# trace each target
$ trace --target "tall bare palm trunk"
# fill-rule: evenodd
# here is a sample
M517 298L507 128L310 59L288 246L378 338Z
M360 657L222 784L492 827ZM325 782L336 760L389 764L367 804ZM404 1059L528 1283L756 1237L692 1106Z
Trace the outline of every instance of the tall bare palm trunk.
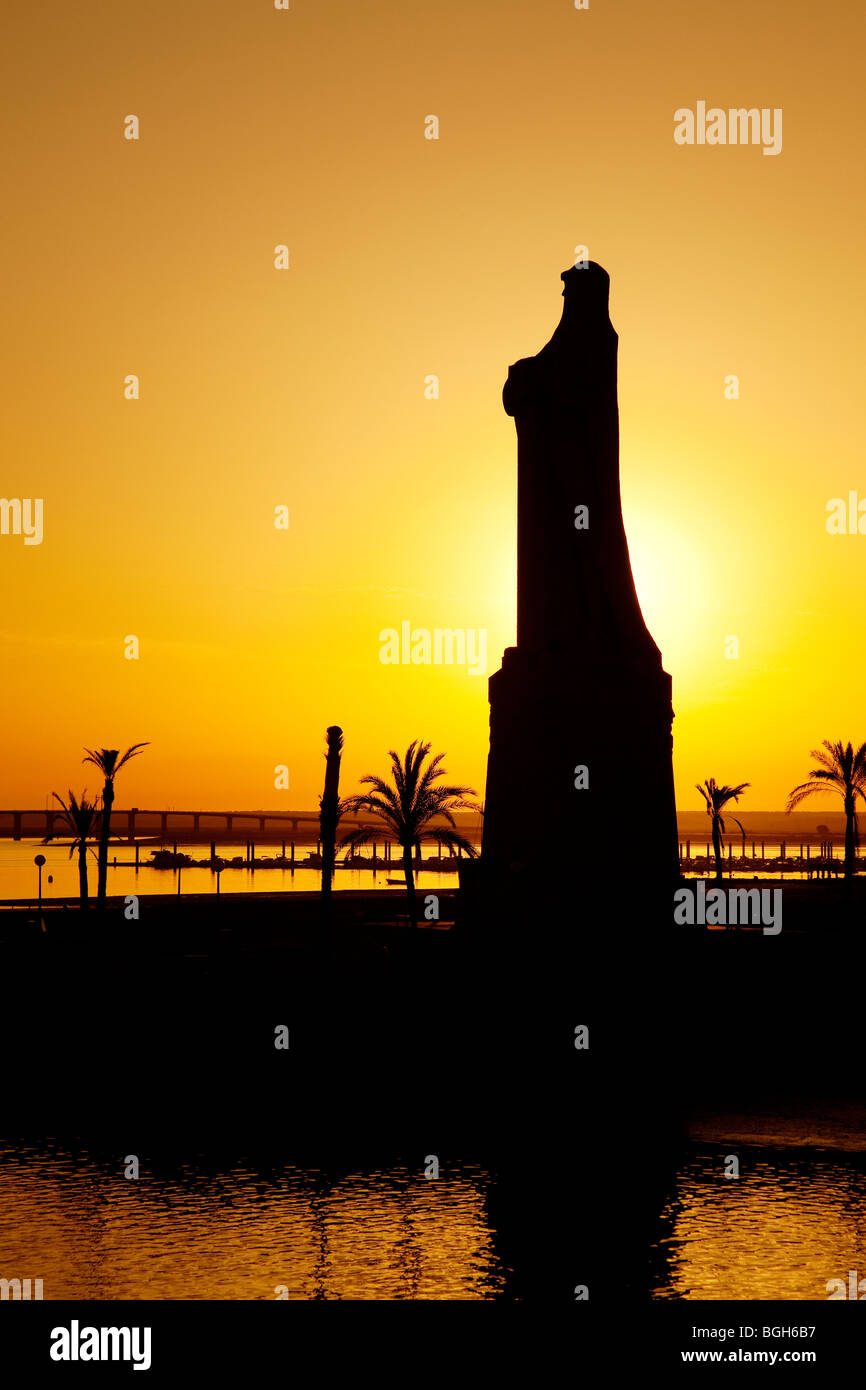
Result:
M323 906L327 909L330 904L335 861L336 834L339 816L339 785L341 753L343 740L342 730L337 726L331 726L326 731L327 747L324 789L320 805L320 829L322 844L322 870L321 887Z
M723 879L723 867L721 837L719 828L718 817L714 815L712 826L712 839L716 863L716 879L721 882Z
M853 794L847 794L844 802L846 817L845 844L844 875L847 880L853 879L855 854L855 815L854 798Z
M78 852L80 911L88 910L88 880L87 849L86 842L82 841L79 845Z
M110 832L110 822L114 796L113 783L111 779L106 779L103 790L103 801L98 858L98 874L97 903L100 910L105 909L107 890L108 851Z
M412 928L418 928L418 916L414 872L412 848L410 844L404 844L403 849L403 866L406 880L410 920Z

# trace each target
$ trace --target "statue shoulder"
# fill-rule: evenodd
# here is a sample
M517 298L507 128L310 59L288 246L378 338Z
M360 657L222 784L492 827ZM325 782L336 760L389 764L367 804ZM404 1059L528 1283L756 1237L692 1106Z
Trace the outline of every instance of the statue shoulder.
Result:
M503 402L506 413L513 416L530 396L533 391L537 375L538 365L536 357L527 357L509 366L508 376L503 389Z

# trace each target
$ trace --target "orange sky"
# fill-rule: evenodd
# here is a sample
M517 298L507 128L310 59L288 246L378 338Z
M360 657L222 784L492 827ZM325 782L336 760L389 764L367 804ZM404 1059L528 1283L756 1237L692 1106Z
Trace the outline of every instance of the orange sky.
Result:
M866 660L859 629L866 536L827 535L826 502L865 487L859 350L864 319L861 59L866 17L846 3L776 0L695 8L691 0L592 0L586 12L563 0L386 0L379 3L171 3L14 6L2 98L8 155L2 495L44 498L44 543L2 535L3 805L42 805L51 790L96 785L80 765L81 745L153 743L120 777L119 806L314 807L321 788L324 726L345 728L344 789L418 735L447 751L449 772L483 790L487 743L487 679L455 666L383 666L378 633L388 627L487 629L489 675L514 637L516 437L500 401L508 364L544 345L561 314L560 277L580 243L612 274L612 319L619 333L623 503L640 597L674 684L675 771L680 808L698 808L695 780L751 781L743 809L779 807L821 737L866 740ZM783 108L784 150L675 145L673 112L697 104ZM274 245L289 244L290 270L274 270ZM141 400L124 400L126 374L140 375ZM141 139L122 138L126 115L139 115ZM739 375L741 399L724 400L726 374ZM274 790L275 765L289 765L290 790ZM139 636L140 660L123 659L126 635ZM424 399L424 378L439 375L440 400ZM273 528L277 505L290 507L289 531ZM440 139L424 139L426 115L439 116ZM725 659L727 636L739 637L739 659Z

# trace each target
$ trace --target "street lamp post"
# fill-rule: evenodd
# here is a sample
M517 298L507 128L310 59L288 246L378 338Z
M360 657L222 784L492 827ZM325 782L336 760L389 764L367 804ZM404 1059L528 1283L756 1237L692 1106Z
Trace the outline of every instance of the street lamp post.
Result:
M38 869L38 888L39 910L40 916L42 911L42 869L46 861L45 856L39 854L35 857L34 862Z

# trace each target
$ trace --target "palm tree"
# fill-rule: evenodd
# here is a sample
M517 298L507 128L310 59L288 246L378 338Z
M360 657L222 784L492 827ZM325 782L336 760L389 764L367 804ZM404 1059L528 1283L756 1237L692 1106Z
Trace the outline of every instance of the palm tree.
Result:
M144 742L131 746L121 757L118 750L102 748L95 750L85 749L87 756L83 759L84 763L91 763L97 767L104 777L98 863L98 907L103 910L105 906L107 883L108 852L111 812L114 799L114 778L119 770L148 744Z
M727 831L722 812L727 803L732 800L738 801L739 797L750 784L744 783L733 787L725 785L719 786L713 777L705 781L703 785L696 784L696 788L705 800L706 811L712 822L712 838L716 864L716 880L723 881L722 852L722 835ZM745 833L738 820L741 832L745 844Z
M80 904L81 912L87 910L88 898L87 841L93 831L98 813L96 801L87 801L85 790L78 802L73 792L68 790L68 804L56 793L52 793L62 808L62 815L58 818L66 826L64 831L55 830L54 823L42 842L47 844L59 834L68 834L73 837L70 846L70 859L75 850L78 850Z
M323 906L327 912L330 900L334 868L337 826L343 809L339 796L340 763L343 744L343 734L340 726L329 726L326 731L326 765L323 795L320 800L320 832L322 844L322 872L321 887Z
M473 788L455 785L433 785L447 774L441 764L445 754L438 754L423 766L431 750L431 744L415 740L409 746L402 761L394 750L389 752L393 785L376 775L366 775L359 780L373 788L372 792L351 797L344 803L343 810L354 813L367 812L385 824L385 836L401 845L411 924L417 928L418 920L413 859L413 850L420 852L421 841L438 839L448 846L465 850L470 857L477 857L474 847L456 831L453 811L461 809L480 811L480 807L468 798L476 795ZM354 829L340 841L340 846L362 844L383 833L372 825ZM436 818L444 819L451 828L431 827Z
M852 880L854 870L856 845L859 845L859 829L856 805L858 795L866 802L866 742L855 751L850 741L844 747L841 741L833 743L824 739L821 749L811 751L810 756L821 765L809 772L809 780L796 786L789 795L786 810L788 814L808 796L832 789L842 796L846 818L844 872L846 880Z

